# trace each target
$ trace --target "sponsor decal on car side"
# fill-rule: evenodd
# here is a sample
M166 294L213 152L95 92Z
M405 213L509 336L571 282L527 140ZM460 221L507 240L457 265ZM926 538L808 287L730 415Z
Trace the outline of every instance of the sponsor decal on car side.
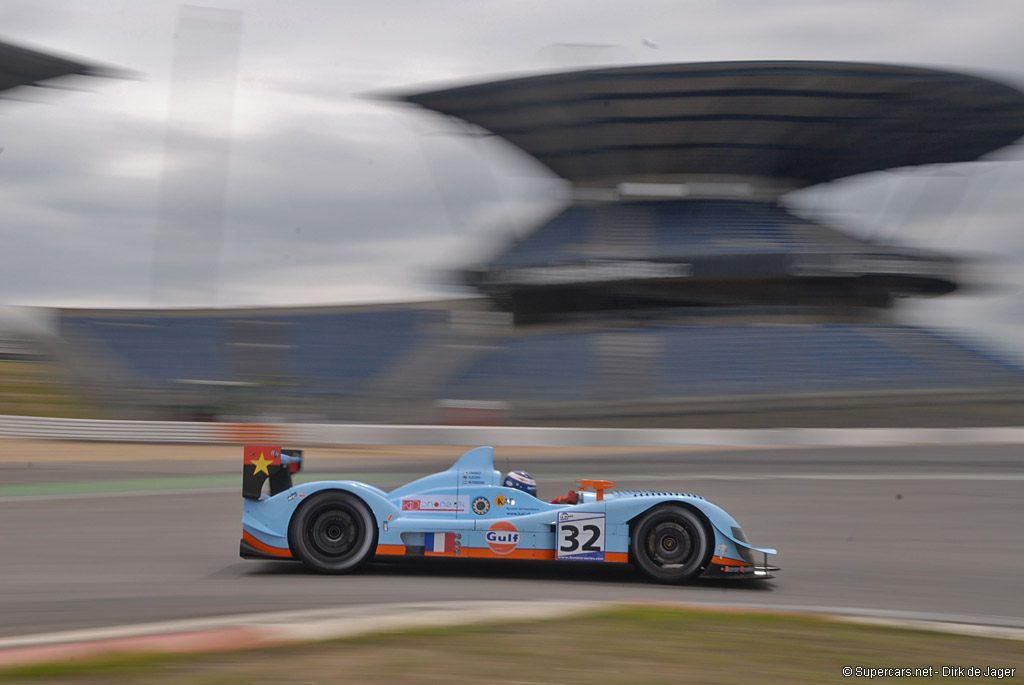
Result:
M410 496L401 498L401 510L406 513L456 513L467 512L469 505L469 496L442 495L440 496Z
M480 471L463 471L461 474L461 483L467 485L487 485L488 483L484 476L484 472Z
M485 539L490 549L497 554L503 555L508 554L515 550L521 539L521 535L513 524L507 521L498 521L491 525L485 534Z
M478 497L473 500L472 507L473 513L481 516L486 514L490 508L490 503L488 499L484 497Z

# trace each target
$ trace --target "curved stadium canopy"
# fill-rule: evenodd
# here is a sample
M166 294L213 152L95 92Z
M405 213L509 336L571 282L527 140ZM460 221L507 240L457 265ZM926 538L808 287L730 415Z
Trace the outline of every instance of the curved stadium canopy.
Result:
M857 63L755 61L618 67L534 76L400 96L402 100L467 121L503 137L549 167L555 173L582 186L634 180L659 181L689 176L764 177L782 179L793 189L874 170L916 165L969 161L1016 141L1024 134L1024 92L985 78L924 68Z
M69 75L98 76L111 76L116 75L114 71L93 66L6 43L0 41L0 92L19 86L32 86L53 78Z

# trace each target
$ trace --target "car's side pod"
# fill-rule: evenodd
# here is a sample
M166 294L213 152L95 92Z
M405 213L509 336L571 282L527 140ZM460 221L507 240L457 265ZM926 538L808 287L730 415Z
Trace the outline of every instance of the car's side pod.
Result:
M269 479L271 497L292 487L292 474L302 469L302 451L293 449L284 450L279 446L244 446L242 496L247 499L260 500L265 482Z

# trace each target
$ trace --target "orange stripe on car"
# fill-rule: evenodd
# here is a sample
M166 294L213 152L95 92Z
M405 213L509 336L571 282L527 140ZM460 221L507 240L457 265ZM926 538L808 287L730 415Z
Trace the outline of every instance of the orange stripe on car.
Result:
M442 552L426 551L422 554L427 557L461 558L512 559L555 560L556 556L554 550L538 549L528 549L514 550L507 554L499 554L487 548L460 547L457 554L455 550ZM407 555L407 548L403 545L391 545L379 544L376 549L376 555ZM606 552L604 561L614 563L629 563L629 553L620 553Z
M248 532L243 530L242 539L254 548L264 553L283 558L293 558L289 549L284 549L271 546L259 540Z
M382 544L378 544L375 554L380 555L406 555L406 549L405 545Z
M555 559L555 554L554 550L539 549L516 549L504 554L499 554L488 548L474 548L462 547L461 552L459 556L470 558L507 559L524 559L551 560Z
M749 562L716 556L713 556L711 562L723 566L753 566Z

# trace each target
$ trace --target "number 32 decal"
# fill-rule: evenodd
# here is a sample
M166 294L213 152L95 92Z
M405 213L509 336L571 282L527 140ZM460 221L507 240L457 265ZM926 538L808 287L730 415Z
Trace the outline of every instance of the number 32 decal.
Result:
M604 561L605 539L605 514L594 512L560 512L558 518L557 535L557 559L564 560L587 560Z

